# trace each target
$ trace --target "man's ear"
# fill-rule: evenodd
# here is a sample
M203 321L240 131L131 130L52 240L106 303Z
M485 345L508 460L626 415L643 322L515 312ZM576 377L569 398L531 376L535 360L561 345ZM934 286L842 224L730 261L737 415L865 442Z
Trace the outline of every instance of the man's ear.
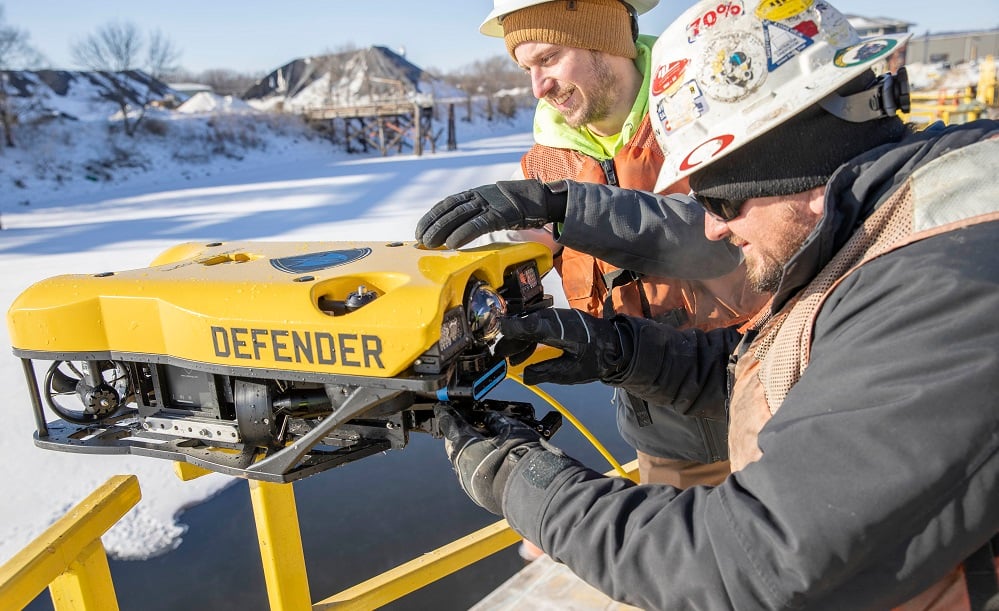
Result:
M811 190L808 201L809 211L818 217L821 217L824 213L824 197L826 190L826 186L822 185Z

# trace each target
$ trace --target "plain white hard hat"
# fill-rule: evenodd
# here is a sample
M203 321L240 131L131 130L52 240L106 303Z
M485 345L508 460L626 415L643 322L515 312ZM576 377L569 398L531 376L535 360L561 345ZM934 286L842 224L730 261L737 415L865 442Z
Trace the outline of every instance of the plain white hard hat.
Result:
M653 47L649 111L655 135L666 156L655 190L661 190L739 148L756 137L819 102L901 47L911 34L880 35L862 39L841 13L822 0L703 0L686 11L664 31Z
M501 23L503 17L509 14L528 7L545 3L554 0L494 0L494 8L480 26L479 31L484 35L503 38L504 32ZM660 0L621 0L626 4L632 7L638 15L646 13L658 4Z

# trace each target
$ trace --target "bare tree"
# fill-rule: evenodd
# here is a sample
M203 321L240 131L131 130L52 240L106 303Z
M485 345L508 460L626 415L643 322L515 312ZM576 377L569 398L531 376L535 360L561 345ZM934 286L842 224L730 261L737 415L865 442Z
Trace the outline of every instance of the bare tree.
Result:
M117 105L121 113L123 129L128 136L133 135L154 97L153 80L175 69L180 54L172 42L157 30L145 36L132 22L111 22L100 27L93 33L73 45L71 49L74 60L78 65L100 73L111 87L104 97ZM129 80L145 82L145 92L138 92L129 85Z
M530 77L507 55L497 55L490 58L476 61L444 75L444 79L467 94L467 120L471 120L473 96L484 100L490 120L492 119L493 99L497 93L505 90L530 89ZM510 115L516 110L517 98L506 97L499 101L501 114ZM531 94L525 92L522 103L533 105L534 99Z
M30 102L16 99L10 93L12 75L11 71L16 68L30 68L42 62L42 57L28 42L29 36L27 32L4 23L4 7L0 4L0 128L3 132L2 144L9 148L15 146L13 131L22 112Z
M180 52L170 40L158 30L154 30L149 36L146 64L147 69L151 76L158 79L162 78L167 74L177 69Z
M92 70L121 72L138 68L138 59L142 44L142 35L136 26L129 22L112 22L102 26L94 33L72 46L73 57L77 64Z

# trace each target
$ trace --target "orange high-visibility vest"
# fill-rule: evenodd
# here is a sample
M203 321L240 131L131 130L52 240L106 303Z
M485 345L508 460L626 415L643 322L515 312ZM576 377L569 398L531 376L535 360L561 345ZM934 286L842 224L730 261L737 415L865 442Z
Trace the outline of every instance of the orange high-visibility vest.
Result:
M744 265L722 277L708 280L689 280L641 275L618 268L584 253L565 247L556 262L567 300L571 306L597 316L610 316L617 312L658 320L680 328L709 329L743 323L762 306L766 299L746 289ZM577 151L536 144L523 156L521 163L524 176L547 182L568 178L578 181L652 191L664 158L652 130L650 119L646 116L632 137L611 160L601 162ZM669 188L665 193L687 193L689 189L685 180Z

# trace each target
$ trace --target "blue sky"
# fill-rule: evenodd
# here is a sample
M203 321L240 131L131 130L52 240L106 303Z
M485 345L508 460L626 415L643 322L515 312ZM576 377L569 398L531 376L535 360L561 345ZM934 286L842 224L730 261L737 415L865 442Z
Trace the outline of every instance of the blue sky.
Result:
M407 58L422 67L449 70L505 52L501 42L478 34L478 26L492 7L491 0L412 1L408 0L175 0L164 2L136 2L132 0L1 0L6 23L28 31L32 44L45 54L54 68L72 68L70 45L112 20L131 21L145 31L159 29L181 50L181 65L193 71L215 68L229 68L246 72L268 72L293 59L335 50L349 43L357 46L382 45L395 49L405 48ZM995 0L963 0L948 7L938 3L907 0L841 0L832 4L845 13L902 19L916 23L913 32L966 30L999 27L999 3ZM667 0L639 19L643 33L658 34L692 2L688 0Z

